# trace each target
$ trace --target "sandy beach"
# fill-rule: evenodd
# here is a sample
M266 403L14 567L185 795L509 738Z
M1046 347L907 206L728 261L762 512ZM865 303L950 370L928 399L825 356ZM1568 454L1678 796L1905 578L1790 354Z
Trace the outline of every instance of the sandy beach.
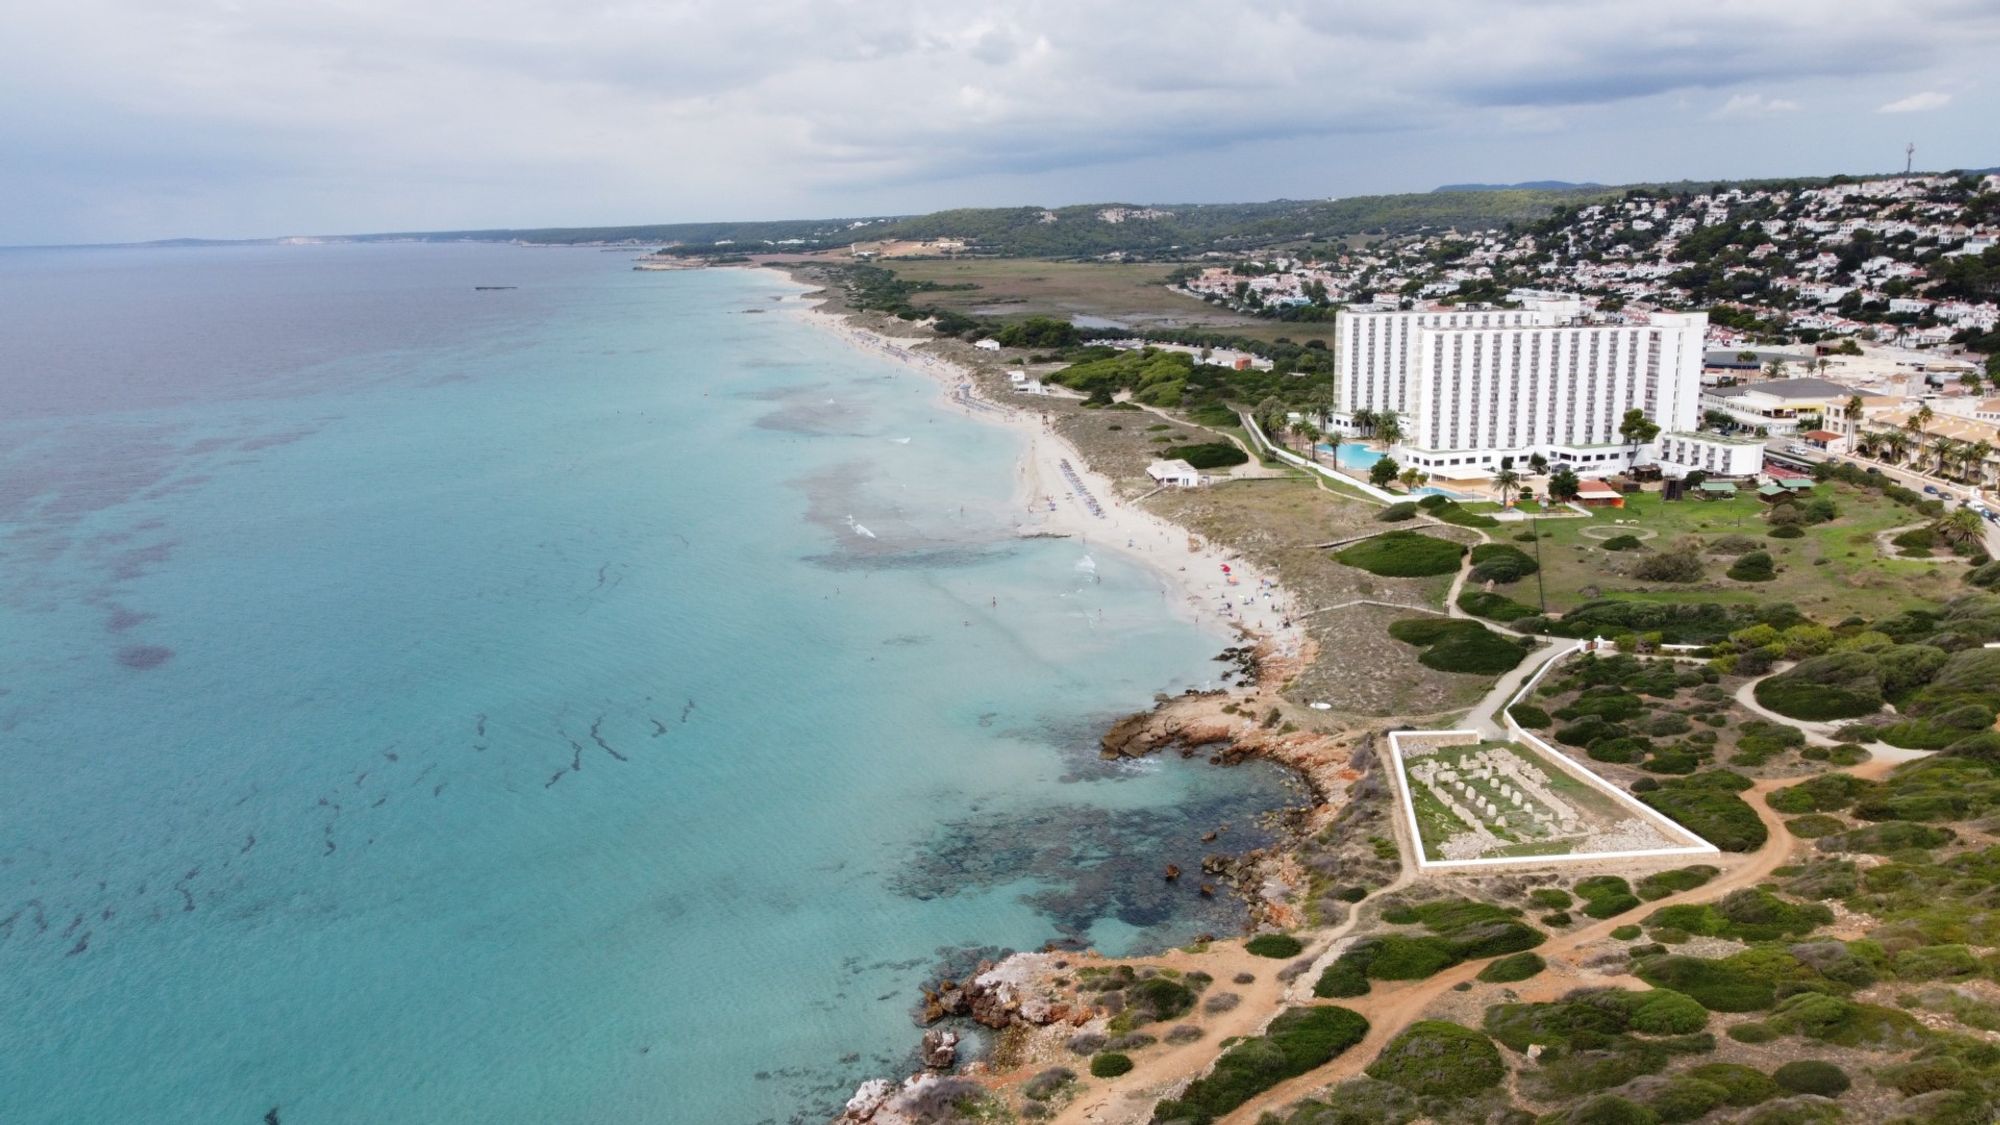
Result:
M1121 496L1111 479L1090 469L1073 445L1026 405L995 403L982 396L978 382L965 368L919 349L929 338L893 338L856 325L845 316L802 303L791 308L809 323L835 334L856 348L897 362L938 382L944 407L1020 432L1027 445L1015 469L1018 532L1024 536L1055 535L1074 537L1092 549L1120 551L1142 563L1162 581L1162 600L1181 617L1223 633L1247 634L1266 643L1282 658L1300 654L1305 632L1294 623L1295 601L1272 575L1237 554L1215 546Z

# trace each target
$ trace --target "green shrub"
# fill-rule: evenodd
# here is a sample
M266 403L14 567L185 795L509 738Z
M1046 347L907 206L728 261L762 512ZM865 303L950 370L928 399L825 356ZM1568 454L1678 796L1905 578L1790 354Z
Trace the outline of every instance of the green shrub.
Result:
M1414 531L1392 531L1351 545L1336 553L1335 558L1342 563L1385 577L1422 577L1452 573L1458 570L1465 549L1460 545Z
M1412 1024L1388 1043L1376 1059L1365 1068L1368 1076L1397 1085L1418 1095L1462 1098L1496 1086L1506 1077L1506 1069L1492 1040L1477 1030L1440 1020L1422 1020Z
M1706 780L1717 775L1712 771L1666 781L1658 789L1637 795L1642 801L1724 851L1745 852L1757 850L1767 840L1768 832L1755 810L1732 792L1715 787Z
M1442 671L1484 675L1495 675L1513 669L1527 656L1527 649L1475 622L1443 618L1412 618L1392 622L1388 629L1393 638L1423 647L1419 662Z
M1759 682L1754 691L1759 705L1791 718L1814 722L1857 717L1879 710L1884 698L1878 660L1866 652L1829 653L1804 660L1790 670Z
M1626 551L1643 549L1644 545L1643 541L1636 536L1629 534L1622 534L1602 540L1598 545L1603 549L1610 551Z
M1803 529L1795 525L1783 525L1774 528L1767 533L1770 538L1777 539L1795 539L1804 537L1805 533Z
M1656 988L1671 989L1688 997L1708 1010L1723 1012L1744 1012L1768 1009L1777 1001L1772 985L1727 962L1677 955L1648 958L1634 967L1634 975Z
M1758 1044L1772 1041L1780 1037L1780 1033L1762 1021L1749 1021L1729 1027L1726 1032L1730 1039L1749 1044Z
M1601 1094L1540 1119L1543 1125L1657 1125L1660 1119L1652 1110L1613 1094Z
M1943 944L1909 949L1896 954L1892 963L1896 978L1907 981L1924 981L1971 977L1980 974L1983 965L1966 946L1958 944Z
M1126 988L1126 1011L1133 1014L1135 1025L1153 1021L1161 1021L1174 1019L1192 1009L1197 999L1196 993L1179 981L1160 976L1137 981Z
M1721 536L1706 543L1706 550L1710 553L1728 556L1738 556L1755 550L1759 547L1757 541L1749 536L1734 534Z
M1129 1056L1122 1053L1105 1051L1098 1053L1091 1058L1089 1069L1092 1076L1100 1078L1111 1078L1120 1076L1132 1070L1135 1065Z
M1349 958L1344 954L1324 969L1314 985L1313 994L1319 998L1348 998L1365 995L1371 990L1365 970L1365 964Z
M1511 983L1531 978L1546 969L1546 963L1542 957L1532 952L1524 952L1499 958L1486 965L1478 974L1478 980L1488 983Z
M1540 568L1534 558L1517 547L1505 544L1483 544L1472 548L1470 555L1473 566L1468 578L1471 582L1481 582L1511 583L1536 572Z
M1639 906L1640 902L1624 879L1614 876L1596 876L1580 880L1575 887L1576 895L1585 900L1584 915L1596 919L1609 918Z
M1829 852L1857 852L1880 855L1888 855L1908 849L1930 849L1950 843L1958 837L1951 829L1904 822L1888 822L1854 829L1819 838L1815 845L1819 850Z
M1523 702L1512 705L1509 709L1509 713L1520 726L1534 730L1546 729L1551 723L1551 717L1545 710L1532 704Z
M1170 447L1164 451L1163 456L1168 459L1178 459L1186 461L1191 467L1202 470L1231 467L1244 464L1249 460L1248 455L1232 442L1220 441Z
M1736 1107L1746 1107L1756 1105L1778 1095L1779 1087L1770 1076L1749 1066L1731 1063L1710 1063L1694 1067L1687 1072L1688 1076L1723 1087L1725 1094L1725 1104Z
M1245 945L1246 951L1257 956L1276 959L1283 959L1297 956L1303 949L1302 943L1296 938L1287 934L1259 934L1248 940Z
M1384 522L1400 522L1414 518L1418 511L1418 506L1413 502L1405 501L1388 505L1377 513L1376 520Z
M1467 588L1461 592L1457 604L1465 612L1504 624L1535 616L1538 611L1499 593Z
M1844 823L1835 817L1823 814L1809 814L1786 821L1786 828L1795 836L1802 839L1816 839L1841 831L1846 827Z
M1368 1020L1350 1010L1333 1005L1290 1008L1274 1019L1264 1035L1237 1043L1218 1058L1209 1074L1195 1080L1178 1098L1161 1101L1155 1108L1154 1119L1205 1125L1284 1080L1320 1067L1360 1041L1368 1030Z
M1433 518L1455 525L1474 528L1493 528L1499 526L1499 521L1489 516L1469 511L1454 501L1433 494L1425 497L1420 503ZM1435 504L1428 502L1433 500L1441 501Z
M1771 1076L1776 1085L1790 1092L1836 1098L1850 1088L1851 1081L1842 1069L1824 1061L1807 1059L1788 1062L1778 1067Z
M1676 893L1694 889L1704 885L1720 873L1718 868L1708 865L1692 865L1686 867L1650 874L1641 878L1636 887L1637 896L1647 901L1654 901Z
M1895 1050L1918 1046L1925 1036L1924 1028L1912 1017L1903 1011L1859 1003L1815 992L1805 992L1784 999L1766 1021L1774 1030L1844 1046Z
M1739 581L1754 582L1772 581L1776 576L1775 568L1771 557L1767 552L1755 551L1738 557L1725 573L1728 578Z
M1613 929L1610 936L1614 939L1624 941L1631 941L1641 936L1642 930L1640 926L1633 924L1624 924Z
M1872 783L1845 773L1836 772L1817 776L1795 785L1772 792L1766 799L1767 806L1782 813L1832 812L1849 807L1858 798L1874 788Z
M1573 902L1572 896L1561 888L1548 887L1531 890L1528 896L1529 906L1545 910L1566 908Z
M1664 1123L1675 1123L1695 1120L1727 1102L1728 1092L1724 1087L1685 1075L1673 1077L1650 1089L1645 1095L1644 1104Z

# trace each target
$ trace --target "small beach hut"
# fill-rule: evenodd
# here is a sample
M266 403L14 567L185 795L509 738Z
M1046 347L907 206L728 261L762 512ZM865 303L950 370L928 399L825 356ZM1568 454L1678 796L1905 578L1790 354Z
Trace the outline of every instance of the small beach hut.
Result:
M1206 481L1200 472L1183 459L1156 460L1147 467L1147 475L1162 487L1189 488L1202 486Z

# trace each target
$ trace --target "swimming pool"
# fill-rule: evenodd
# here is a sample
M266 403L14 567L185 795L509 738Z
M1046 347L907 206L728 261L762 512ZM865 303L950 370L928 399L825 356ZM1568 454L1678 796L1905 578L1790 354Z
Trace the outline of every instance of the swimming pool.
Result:
M1343 443L1337 448L1336 463L1337 467L1344 470L1365 472L1383 458L1384 454L1366 446L1356 443ZM1333 448L1322 442L1317 448L1323 454L1336 452Z

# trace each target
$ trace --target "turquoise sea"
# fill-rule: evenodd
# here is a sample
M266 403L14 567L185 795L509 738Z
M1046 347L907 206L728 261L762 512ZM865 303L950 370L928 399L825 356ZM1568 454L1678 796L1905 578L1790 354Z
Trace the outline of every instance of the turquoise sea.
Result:
M1122 952L1237 928L1241 909L1160 881L1160 865L1261 844L1257 813L1298 799L1278 771L1170 759L1108 766L1093 751L1107 720L1216 675L1223 639L1165 614L1156 576L1081 542L1015 538L1010 489L1020 438L941 407L936 385L799 321L797 288L768 272L634 273L625 254L487 246L372 246L0 252L0 1122L15 1123L726 1123L823 1119L861 1078L907 1068L917 987L943 963L1064 938Z

